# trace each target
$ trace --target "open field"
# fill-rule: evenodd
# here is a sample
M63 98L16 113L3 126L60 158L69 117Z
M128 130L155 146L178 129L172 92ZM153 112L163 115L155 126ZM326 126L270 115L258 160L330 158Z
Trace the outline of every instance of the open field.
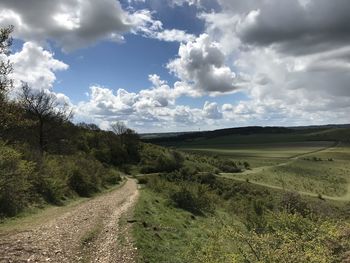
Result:
M346 144L335 146L321 151L309 153L298 157L290 159L277 165L265 166L258 167L241 173L231 174L231 178L237 178L259 183L263 183L289 190L310 192L315 194L319 194L336 197L346 196L349 192L350 172L350 147Z
M279 159L284 158L290 158L309 153L319 151L332 146L335 142L321 141L314 142L296 142L260 144L240 144L232 145L234 144L216 145L205 145L194 147L183 146L179 149L189 151L206 153L210 153L235 158L247 157L270 158L275 158Z
M332 129L320 131L302 132L288 134L260 134L242 135L238 134L208 138L202 138L177 143L176 148L186 152L191 152L204 154L213 156L229 158L238 163L248 162L251 168L239 173L225 174L225 177L235 178L239 180L248 180L263 185L284 189L308 193L312 195L322 195L341 200L347 200L346 196L349 194L350 172L350 145L345 138L349 132L348 129ZM325 139L319 141L315 139Z

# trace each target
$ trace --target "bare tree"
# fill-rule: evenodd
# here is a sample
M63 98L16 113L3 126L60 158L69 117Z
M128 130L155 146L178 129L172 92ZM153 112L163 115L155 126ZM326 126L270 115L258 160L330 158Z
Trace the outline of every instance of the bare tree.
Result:
M119 137L120 141L120 145L123 146L124 142L124 137L126 134L128 130L127 126L121 121L116 121L118 122L114 122L111 126L113 132Z
M54 95L44 90L37 92L32 91L30 87L26 84L22 86L22 91L20 95L20 105L24 108L26 112L35 118L38 124L38 128L39 148L42 155L43 151L44 153L45 141L46 136L44 127L48 122L63 123L69 121L72 117L72 112L69 108L67 104L60 104L57 99Z
M7 55L9 55L12 42L11 34L13 31L14 27L13 26L9 26L5 28L0 28L0 103L4 103L6 93L13 85L13 80L8 77L10 73L12 73L13 69L12 64L7 57Z
M12 64L7 56L10 54L10 49L12 42L11 34L13 31L13 26L9 26L4 28L0 28L0 137L13 127L18 124L20 115L17 108L15 104L8 102L6 98L8 91L10 91L13 86L13 80L9 76L13 70Z

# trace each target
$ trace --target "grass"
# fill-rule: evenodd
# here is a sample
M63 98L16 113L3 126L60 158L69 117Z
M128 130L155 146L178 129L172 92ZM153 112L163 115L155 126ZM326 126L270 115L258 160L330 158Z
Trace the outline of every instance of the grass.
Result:
M139 250L140 256L139 262L160 263L170 263L189 262L188 260L191 248L204 244L210 235L213 228L217 228L213 224L213 217L217 220L226 222L231 221L239 222L234 219L230 218L226 212L220 211L214 216L207 217L195 216L188 212L174 207L162 196L148 189L142 189L139 201L135 209L135 218L137 221L133 229L136 244Z
M250 236L247 225L248 220L248 225L265 224L265 218L272 224L276 224L281 208L281 202L285 197L286 192L276 189L270 189L244 182L239 182L222 178L217 178L217 182L213 189L218 195L220 202L216 204L215 213L202 216L195 216L184 210L176 208L164 194L153 191L147 186L141 190L139 201L135 209L135 222L133 226L133 234L139 254L139 262L158 263L208 262L212 263L247 262L241 259L234 262L232 255L240 255L239 249L247 245L234 235L233 230ZM344 220L346 209L345 205L338 202L321 200L316 197L301 196L300 202L307 204L312 210L309 221L315 215L338 220ZM259 206L264 210L262 217L254 213ZM254 245L261 245L260 241ZM274 218L269 218L270 214ZM254 260L249 262L259 262Z
M83 247L88 246L97 239L98 236L101 231L101 224L98 224L84 234L81 238L81 244Z
M239 144L235 145L231 144L220 145L210 144L209 142L205 145L199 145L195 147L191 145L184 145L180 147L181 150L204 153L208 153L216 155L225 156L237 159L237 158L248 157L267 159L279 159L292 158L292 157L323 149L332 146L335 142L329 142L319 141L317 142L308 142L286 143L276 143L254 144Z
M348 144L344 144L339 146L315 153L306 155L279 165L271 166L267 166L248 173L243 173L233 174L230 176L242 179L246 179L258 182L284 187L289 190L303 191L332 196L344 196L347 192L350 181L350 148Z
M302 138L330 138L334 135L339 136L348 131L330 129L322 132L306 134L278 134L240 135L224 136L211 139L200 139L196 141L184 142L177 147L185 151L193 152L230 158L238 163L242 163L246 161L250 164L252 171L232 174L231 177L245 180L249 180L263 184L280 187L290 190L308 192L329 196L340 197L348 194L350 179L350 144L344 142L339 144L333 141L291 141ZM286 142L280 142L283 138Z

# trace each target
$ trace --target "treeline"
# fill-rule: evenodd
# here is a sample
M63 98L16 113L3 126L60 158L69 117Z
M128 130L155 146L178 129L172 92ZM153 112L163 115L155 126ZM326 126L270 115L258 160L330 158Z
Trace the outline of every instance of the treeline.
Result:
M211 131L196 132L192 132L166 137L162 137L146 138L142 140L150 143L171 143L182 142L188 140L192 140L201 138L206 139L214 138L223 136L234 135L240 135L263 134L281 134L294 133L295 130L283 127L269 127L252 126L248 127L244 127L232 128L222 129Z
M119 121L112 126L112 131L102 131L96 125L83 123L76 125L71 122L72 112L68 106L59 102L56 96L48 90L38 90L23 83L19 93L14 99L9 98L14 89L11 75L13 68L11 62L6 59L12 43L11 35L13 27L0 28L0 187L0 217L16 215L27 207L38 206L48 203L61 204L66 200L75 196L89 196L111 185L118 183L121 179L121 171L128 169L128 165L138 163L140 159L140 147L138 135Z

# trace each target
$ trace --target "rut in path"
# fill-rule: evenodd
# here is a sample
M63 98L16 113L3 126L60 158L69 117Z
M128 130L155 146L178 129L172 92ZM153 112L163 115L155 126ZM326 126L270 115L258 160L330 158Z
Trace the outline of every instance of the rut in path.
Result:
M135 262L136 254L136 249L133 245L130 230L130 225L122 223L121 218L125 218L131 215L133 208L138 196L137 184L134 180L128 179L122 187L77 205L55 218L49 218L42 224L18 231L0 232L0 262L55 262L59 263L66 262L113 262L128 263Z

